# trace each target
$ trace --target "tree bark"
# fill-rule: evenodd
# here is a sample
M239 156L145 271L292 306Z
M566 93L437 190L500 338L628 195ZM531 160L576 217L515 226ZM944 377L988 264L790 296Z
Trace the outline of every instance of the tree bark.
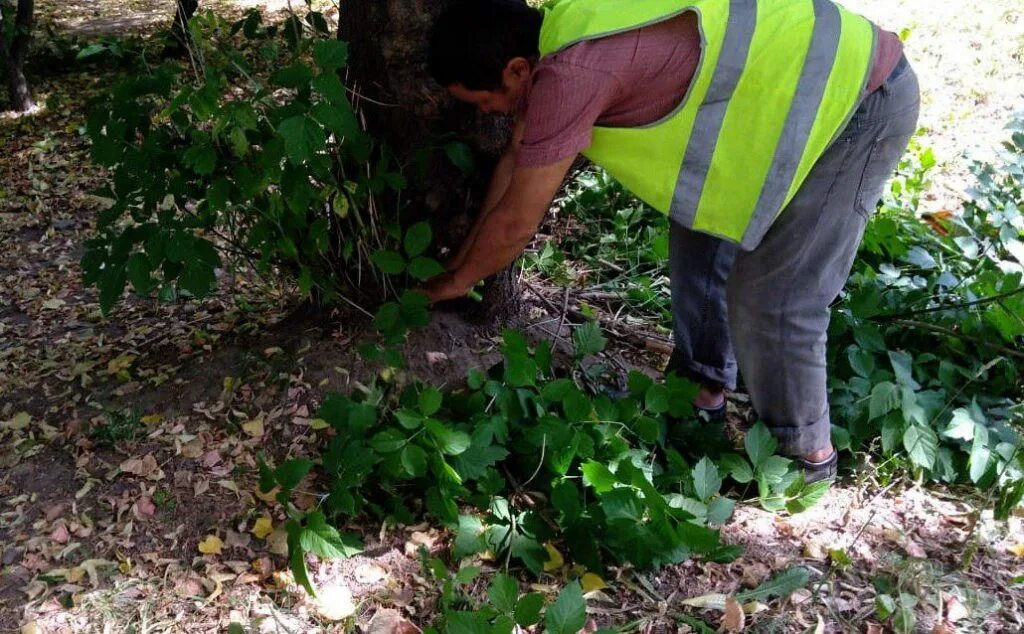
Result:
M173 24L171 30L171 40L165 49L165 54L180 53L186 51L190 42L190 35L188 29L188 22L195 14L198 8L199 0L176 0L176 10Z
M9 42L0 34L0 51L7 77L8 92L12 110L23 112L31 109L35 106L24 72L24 64L27 57L33 24L34 16L34 0L18 0L14 23L13 35ZM5 27L1 31L8 31Z
M403 198L408 205L405 213L431 220L441 245L454 250L466 235L482 203L493 167L511 135L512 119L482 115L470 106L456 102L430 77L426 67L428 38L433 19L455 0L343 0L340 4L339 37L349 42L350 53L347 82L357 94L354 100L365 116L372 135L385 142L404 166L412 167L424 148L433 148L423 165L422 179L412 178ZM484 321L503 321L517 313L519 294L515 276L510 270L489 279L482 306L469 312ZM447 158L442 145L456 138L472 147L476 165L474 172L467 177Z

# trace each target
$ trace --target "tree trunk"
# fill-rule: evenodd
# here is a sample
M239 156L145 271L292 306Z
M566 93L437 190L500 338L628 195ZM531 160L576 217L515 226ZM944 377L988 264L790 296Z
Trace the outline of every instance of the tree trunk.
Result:
M456 102L430 78L426 67L428 34L434 18L455 0L343 0L340 4L339 37L349 42L350 53L347 83L359 95L353 99L365 114L371 134L385 142L404 166L412 166L424 147L433 147L424 165L423 179L411 178L409 190L403 193L403 200L414 215L431 220L441 246L455 250L466 235L483 201L490 175L511 134L512 119L482 115L470 106ZM517 312L519 295L515 276L510 269L488 281L483 306L470 312L489 322L506 320ZM467 178L447 157L442 146L455 138L465 142L473 149L476 168Z
M0 34L0 51L7 77L8 91L12 109L16 111L22 112L32 109L35 105L30 92L24 72L24 65L30 42L34 16L34 0L18 0L12 36L9 42L4 36ZM6 25L0 25L4 27L0 31L7 32Z
M190 42L190 35L188 29L188 22L194 15L198 8L199 0L176 0L176 10L173 24L170 32L171 38L164 50L165 55L177 54L182 53L187 50Z

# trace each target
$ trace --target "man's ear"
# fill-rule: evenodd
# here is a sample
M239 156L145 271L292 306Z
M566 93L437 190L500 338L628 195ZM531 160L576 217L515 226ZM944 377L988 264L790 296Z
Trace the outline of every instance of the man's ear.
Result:
M521 82L529 78L532 68L530 61L523 57L515 57L508 62L505 70L509 78L513 78Z

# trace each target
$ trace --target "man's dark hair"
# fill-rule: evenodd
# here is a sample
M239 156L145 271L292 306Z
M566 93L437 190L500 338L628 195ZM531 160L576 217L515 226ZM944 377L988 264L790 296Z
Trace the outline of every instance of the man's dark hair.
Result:
M442 86L461 84L470 90L498 90L502 88L502 71L510 60L516 57L523 57L532 60L539 57L538 43L542 19L541 12L527 5L524 0L459 0L440 15L434 24L431 36L429 58L429 71Z

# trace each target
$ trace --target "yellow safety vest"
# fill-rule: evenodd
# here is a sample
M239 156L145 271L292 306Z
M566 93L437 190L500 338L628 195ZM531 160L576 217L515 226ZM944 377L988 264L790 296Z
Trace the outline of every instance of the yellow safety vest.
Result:
M792 199L814 165L847 124L864 95L874 55L875 29L869 21L828 0L555 0L545 6L539 49L542 57L585 40L597 39L652 24L692 11L697 14L702 43L700 64L684 99L673 112L653 124L630 128L594 127L591 146L583 153L650 205L688 228L726 238L749 251L757 246L776 217Z

